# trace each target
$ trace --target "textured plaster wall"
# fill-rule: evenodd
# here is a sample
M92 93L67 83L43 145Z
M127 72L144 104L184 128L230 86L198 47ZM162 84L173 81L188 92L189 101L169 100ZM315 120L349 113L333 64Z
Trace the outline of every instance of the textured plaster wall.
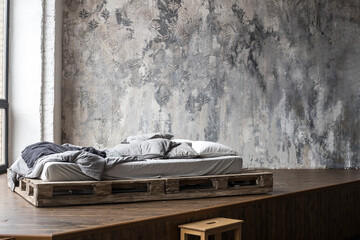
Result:
M359 153L360 65L360 0L221 0L131 0L83 1L65 0L64 5L63 42L62 128L62 142L102 147L115 145L128 135L155 131L170 132L179 138L204 139L224 143L239 151L247 167L293 168L360 167Z

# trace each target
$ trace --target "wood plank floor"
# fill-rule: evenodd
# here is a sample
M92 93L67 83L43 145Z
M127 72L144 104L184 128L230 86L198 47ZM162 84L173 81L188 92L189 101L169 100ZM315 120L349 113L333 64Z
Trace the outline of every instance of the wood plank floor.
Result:
M360 170L271 170L274 174L274 190L271 194L227 197L185 200L158 201L150 202L81 206L42 208L36 208L16 194L10 191L7 186L6 174L0 175L0 236L11 235L54 235L64 232L76 231L100 226L124 224L139 221L154 220L169 215L173 217L182 214L201 211L211 208L231 207L232 204L251 202L261 199L274 198L287 195L318 188L350 182L360 182Z

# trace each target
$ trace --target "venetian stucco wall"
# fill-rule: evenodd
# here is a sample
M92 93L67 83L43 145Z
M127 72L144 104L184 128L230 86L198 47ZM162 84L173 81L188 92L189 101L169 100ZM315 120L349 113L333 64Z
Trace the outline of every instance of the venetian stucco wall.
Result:
M63 43L62 132L63 142L102 147L115 145L128 135L155 131L170 132L179 138L204 139L224 143L239 151L247 167L293 168L359 167L360 52L360 1L356 0L221 0L131 0L83 1L66 0L64 6Z

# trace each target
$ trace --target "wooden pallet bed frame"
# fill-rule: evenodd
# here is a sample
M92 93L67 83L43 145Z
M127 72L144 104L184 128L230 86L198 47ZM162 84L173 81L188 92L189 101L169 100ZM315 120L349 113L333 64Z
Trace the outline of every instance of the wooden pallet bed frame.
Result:
M211 197L240 195L259 194L271 192L273 188L273 176L272 172L259 171L253 170L246 170L239 174L218 175L187 177L161 178L155 179L119 180L91 181L75 181L53 182L47 182L37 179L30 179L24 178L20 179L19 184L14 191L36 207L47 207L73 205L116 203L148 201L159 200L182 199L187 199Z

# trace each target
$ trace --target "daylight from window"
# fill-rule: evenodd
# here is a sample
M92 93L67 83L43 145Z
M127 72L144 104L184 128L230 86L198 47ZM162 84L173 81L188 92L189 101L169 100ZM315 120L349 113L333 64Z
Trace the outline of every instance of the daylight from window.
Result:
M4 14L5 12L5 7L4 0L0 0L0 67L0 99L5 99L5 79L6 81L5 75L4 57L5 57L4 51L5 47L4 48L5 42L5 18L6 14ZM6 164L5 163L5 118L6 114L5 113L5 109L1 108L3 109L0 109L0 165Z

